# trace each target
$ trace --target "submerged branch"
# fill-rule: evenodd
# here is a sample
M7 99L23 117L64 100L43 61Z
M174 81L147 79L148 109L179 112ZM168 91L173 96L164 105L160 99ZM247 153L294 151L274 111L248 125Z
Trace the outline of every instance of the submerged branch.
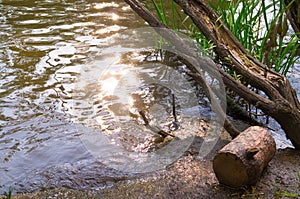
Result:
M202 58L200 59L195 51L188 45L173 31L167 27L148 10L146 9L144 5L137 0L125 0L137 14L143 18L144 20L148 22L150 26L154 27L156 32L172 43L177 49L181 49L179 59L184 64L193 72L196 81L201 84L207 97L208 97L213 107L219 116L220 120L225 120L224 127L230 135L234 138L240 133L229 120L221 106L215 97L214 93L208 85L206 81L203 77L202 71L197 68L200 68L207 72L214 77L220 76L217 67L213 64L211 60L206 59Z
M268 68L251 56L229 30L225 26L216 12L203 0L174 0L190 17L198 28L206 37L214 43L215 47L215 51L219 56L225 60L230 60L230 64L226 66L243 77L252 86L264 92L269 97L263 97L252 91L244 85L239 82L221 69L216 67L212 67L208 60L204 59L195 59L193 52L174 32L169 29L152 14L137 0L124 0L130 5L133 10L153 27L159 27L164 29L155 29L160 35L172 42L175 47L180 46L189 56L182 57L183 63L192 71L194 79L202 85L206 94L210 100L211 104L216 106L217 113L221 116L225 118L225 128L233 137L239 133L235 128L228 120L224 112L218 103L212 91L203 78L203 73L196 68L200 65L202 69L214 77L217 73L221 74L223 81L225 85L247 101L263 111L263 112L272 117L281 125L287 136L296 148L300 149L300 134L297 129L300 129L300 104L297 98L295 91L291 86L288 80L282 75Z

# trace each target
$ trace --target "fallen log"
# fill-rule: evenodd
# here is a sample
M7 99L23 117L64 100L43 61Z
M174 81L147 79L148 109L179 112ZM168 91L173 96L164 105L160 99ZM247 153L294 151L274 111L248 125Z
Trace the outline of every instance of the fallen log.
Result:
M257 126L252 126L254 127L250 127L244 131L227 145L225 146L218 152L213 161L213 169L217 178L220 183L234 188L238 188L244 186L250 186L255 184L259 179L264 169L268 164L275 154L276 149L276 145L274 140L270 133L261 127Z

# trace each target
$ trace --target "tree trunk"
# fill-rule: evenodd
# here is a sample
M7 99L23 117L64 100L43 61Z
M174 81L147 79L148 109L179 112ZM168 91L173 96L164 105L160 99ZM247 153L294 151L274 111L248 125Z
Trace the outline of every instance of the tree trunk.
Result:
M287 11L287 15L293 29L294 29L295 33L299 33L300 31L300 1L298 0L295 1L291 3L293 4L290 7ZM287 5L288 6L291 2L291 0L285 0L285 5ZM300 36L299 34L298 36Z
M297 130L300 129L300 105L295 91L291 86L288 80L282 75L270 69L251 56L237 40L234 36L225 26L216 12L203 0L174 0L193 21L202 33L215 44L215 52L228 63L226 66L247 80L250 85L264 92L268 97L262 96L252 91L246 86L240 83L221 69L220 67L219 70L225 85L251 104L260 109L266 114L272 117L279 123L286 134L287 138L291 140L296 149L300 149L300 132ZM137 0L125 0L137 14L138 14L153 27L167 28ZM171 41L173 45L183 45L181 40L173 36ZM193 66L194 62L186 58L184 64ZM164 37L165 33L158 32ZM192 76L197 79L197 75ZM209 68L203 68L209 71ZM203 80L197 81L202 82ZM236 135L237 133L232 134Z
M272 136L266 130L261 127L254 126L249 128L244 131L227 145L220 150L215 157L213 161L213 169L219 182L228 186L236 188L244 186L250 186L255 184L259 179L264 169L268 164L275 154L276 149L276 145L274 140Z
M296 129L300 129L300 105L295 92L288 81L284 76L279 74L263 65L250 55L229 30L225 27L217 13L203 0L175 0L191 18L195 24L204 35L216 45L216 51L220 57L226 58L230 58L231 64L226 66L244 77L250 85L263 91L269 97L266 98L259 96L227 75L223 72L221 72L224 80L224 84L246 100L261 110L275 119L281 126L285 132L288 139L290 139L293 144L296 148L300 149L300 132Z

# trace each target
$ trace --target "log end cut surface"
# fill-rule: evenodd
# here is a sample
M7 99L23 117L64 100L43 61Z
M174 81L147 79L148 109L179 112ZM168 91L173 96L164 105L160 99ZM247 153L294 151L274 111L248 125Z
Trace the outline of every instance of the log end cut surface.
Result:
M261 127L257 126L253 126L248 128L228 144L221 149L217 154L214 159L213 164L213 168L216 175L220 183L231 187L238 188L238 187L254 185L259 179L264 169L268 164L274 155L276 150L276 145L274 140L270 133L266 130Z
M243 164L242 160L235 155L228 153L222 153L224 154L220 154L214 159L213 168L216 174L219 181L226 185L233 187L238 187L241 185L246 184L248 179L247 172L247 171L244 164Z

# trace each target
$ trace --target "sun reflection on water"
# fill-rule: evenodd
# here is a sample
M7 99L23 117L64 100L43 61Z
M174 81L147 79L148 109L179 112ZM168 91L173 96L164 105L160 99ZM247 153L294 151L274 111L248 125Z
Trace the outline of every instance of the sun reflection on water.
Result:
M94 8L97 9L101 9L109 7L119 7L119 4L118 4L114 2L109 3L105 2L103 3L99 3L95 4Z
M102 80L102 93L106 95L112 95L114 93L115 89L117 86L119 81L114 77L110 77L104 80Z
M112 20L114 20L115 21L119 19L120 18L119 15L118 15L114 13L113 12L111 16Z

